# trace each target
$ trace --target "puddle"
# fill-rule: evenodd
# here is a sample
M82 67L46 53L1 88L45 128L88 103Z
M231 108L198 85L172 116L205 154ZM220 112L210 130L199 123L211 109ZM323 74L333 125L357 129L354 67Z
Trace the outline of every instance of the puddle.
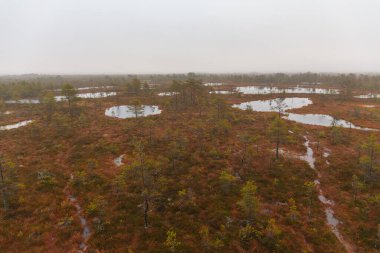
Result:
M308 98L285 98L283 99L259 100L256 101L246 102L240 104L236 104L231 107L236 108L238 108L244 110L248 110L250 109L254 111L263 112L277 112L278 110L277 108L279 104L283 105L283 109L286 110L301 108L308 105L312 104L312 101Z
M95 92L93 93L80 93L76 95L76 97L81 98L87 99L90 98L101 98L105 97L114 96L118 94L115 92ZM11 100L5 101L5 103L10 104L39 104L41 100L37 99L21 99L19 100ZM65 96L55 96L55 100L58 102L66 100ZM89 88L90 90L90 87L83 87L85 88Z
M313 103L309 98L286 98L282 99L276 98L277 99L265 100L259 100L241 103L232 105L233 108L238 108L244 110L251 110L259 112L278 112L278 108L281 107L283 112L293 109L301 108L309 105ZM367 128L356 126L350 122L344 120L336 119L329 115L319 114L306 114L286 113L283 117L284 119L308 125L331 127L332 125L339 126L344 128L348 128L369 131L380 131L377 129Z
M289 113L282 117L288 120L293 121L304 124L311 125L330 127L334 124L341 127L346 128L356 129L368 131L377 131L379 130L368 128L364 128L356 126L353 124L347 121L343 120L337 120L332 117L332 116L321 114L301 114Z
M125 155L126 154L123 154L113 160L115 165L118 167L122 166L123 164L124 166L123 159Z
M110 117L114 117L123 119L130 118L144 117L152 115L156 115L161 114L162 110L160 110L158 106L154 105L145 105L137 106L135 109L135 106L131 105L125 105L121 106L116 106L109 108L105 110L105 115Z
M301 159L299 158L303 156L301 156L295 152L289 151L282 148L279 148L278 153L279 151L279 154L285 157L296 159ZM276 149L273 149L272 152L276 153Z
M325 159L326 164L329 165L330 165L330 163L327 159L330 155L331 154L331 150L326 148L325 148L323 152L323 156Z
M180 93L178 92L163 92L156 94L159 96L172 96Z
M98 89L107 89L115 87L113 86L95 86L91 87L93 86L90 86L86 87L80 87L76 89L79 90L83 90Z
M224 95L228 94L232 94L235 92L231 91L210 91L209 94L223 94Z
M380 94L374 94L370 93L366 95L359 95L354 97L356 98L360 98L364 99L373 98L380 98Z
M2 130L6 130L17 129L17 128L25 126L33 122L33 120L27 120L25 121L24 121L13 124L2 126L0 126L0 131Z
M331 152L331 150L326 148L325 148L323 152L323 156L324 158L328 158L330 156Z
M208 82L210 83L205 83L202 85L206 86L210 86L211 87L216 86L220 86L224 84L222 83L217 83L219 82L213 83L215 82Z
M13 113L12 111L6 111L1 114L5 115L9 115Z
M260 86L245 86L243 87L238 87L237 86L236 91L245 94L277 94L281 93L296 94L339 94L339 90L337 89L312 88L301 87L281 88L276 87Z
M37 104L41 102L37 99L21 99L19 100L11 100L5 101L5 103L10 104Z
M79 98L89 99L98 98L103 98L105 97L114 96L118 94L115 92L96 92L94 93L82 93L76 94L76 97ZM58 102L67 100L66 99L66 97L64 96L55 96L55 100Z
M81 87L75 89L80 91L83 90L99 89L109 89L115 87L113 86L88 86L86 87ZM52 91L62 91L62 89L55 89Z
M377 106L373 105L362 105L362 107L369 108L374 108Z

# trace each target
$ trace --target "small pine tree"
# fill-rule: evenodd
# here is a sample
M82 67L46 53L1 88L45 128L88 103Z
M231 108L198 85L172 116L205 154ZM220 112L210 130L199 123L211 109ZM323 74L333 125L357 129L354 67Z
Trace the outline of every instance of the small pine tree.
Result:
M225 171L222 171L219 177L219 178L221 185L222 191L226 194L230 191L231 187L236 181L237 180L235 176L234 176L230 173L228 171L224 170Z
M277 226L275 219L271 218L273 219L269 219L268 223L265 230L265 233L267 237L275 239L276 238L282 233L281 229Z
M366 170L365 179L366 181L370 181L372 179L372 175L374 170L378 169L378 160L376 156L380 151L380 145L376 140L376 136L372 134L362 146L363 151L364 149L364 153L360 158L360 163L362 167Z
M289 211L289 217L292 223L296 221L297 221L299 214L299 212L298 212L295 200L292 198L291 197L288 201Z
M270 127L270 132L272 140L276 143L276 159L280 158L279 157L279 152L280 144L284 142L285 140L286 135L287 131L285 123L280 117L275 117Z
M252 221L259 207L259 202L257 196L257 187L254 181L247 181L241 190L241 199L238 203L238 204L243 210L246 214L247 215L248 221Z
M173 253L178 249L181 244L182 243L178 241L177 238L176 232L172 231L174 230L171 230L167 231L167 237L165 242L165 246Z
M305 190L306 194L308 198L308 215L310 218L311 214L311 209L313 197L313 195L315 188L315 183L310 181L307 182L306 181L304 185L306 189Z
M362 188L363 190L364 185L363 184L356 175L353 175L352 180L352 187L354 199L355 202L357 199L357 195Z

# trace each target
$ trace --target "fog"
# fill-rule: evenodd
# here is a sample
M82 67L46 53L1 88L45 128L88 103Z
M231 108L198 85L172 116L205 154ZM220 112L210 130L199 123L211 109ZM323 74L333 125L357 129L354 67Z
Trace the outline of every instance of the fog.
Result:
M0 74L44 73L49 74L98 74L198 72L299 72L304 71L327 72L380 72L380 1L376 0L215 0L80 0L0 0Z

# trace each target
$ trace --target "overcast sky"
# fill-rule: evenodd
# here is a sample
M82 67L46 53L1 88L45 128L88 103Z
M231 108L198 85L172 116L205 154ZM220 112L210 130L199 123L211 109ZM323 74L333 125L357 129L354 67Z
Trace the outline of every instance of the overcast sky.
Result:
M305 71L328 72L380 72L380 0L163 0L0 0L0 74L41 73L57 74L128 73L218 72L298 72Z

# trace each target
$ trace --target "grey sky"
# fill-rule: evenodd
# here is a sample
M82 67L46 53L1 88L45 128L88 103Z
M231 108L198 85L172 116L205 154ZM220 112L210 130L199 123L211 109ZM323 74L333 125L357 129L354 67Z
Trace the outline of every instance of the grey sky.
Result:
M305 71L338 72L380 72L380 0L164 0L0 0L0 74L37 73L135 73L200 72L292 72Z

